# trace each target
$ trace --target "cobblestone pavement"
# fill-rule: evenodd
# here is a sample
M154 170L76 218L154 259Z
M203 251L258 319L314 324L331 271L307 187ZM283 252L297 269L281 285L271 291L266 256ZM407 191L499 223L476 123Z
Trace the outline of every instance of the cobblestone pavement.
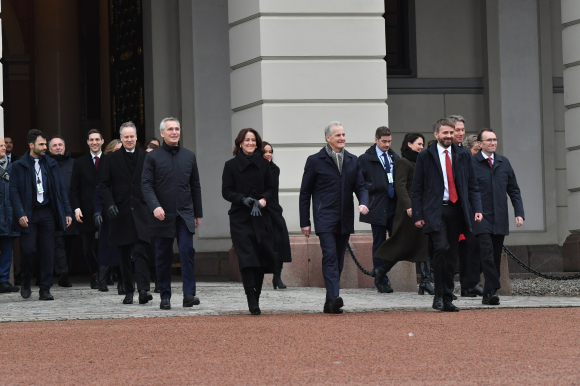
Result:
M173 287L172 310L164 311L159 309L159 294L153 294L154 300L145 305L139 305L135 295L135 305L122 305L123 296L117 295L116 287L111 286L109 293L90 289L88 285L75 283L73 288L53 287L51 291L56 300L42 302L38 300L38 287L32 287L32 296L28 299L22 299L19 293L0 294L0 322L105 319L162 317L173 316L248 314L247 304L241 283L227 282L199 282L197 295L201 301L201 305L188 308L182 307L182 287L180 282L174 280ZM345 303L344 312L409 311L431 311L432 296L420 296L415 293L378 294L375 289L344 289L340 291ZM273 290L271 285L265 285L260 302L263 314L318 313L322 311L325 294L324 288L289 288L285 290ZM503 296L499 306L483 306L480 298L460 298L454 303L461 309L580 307L580 297L532 296Z

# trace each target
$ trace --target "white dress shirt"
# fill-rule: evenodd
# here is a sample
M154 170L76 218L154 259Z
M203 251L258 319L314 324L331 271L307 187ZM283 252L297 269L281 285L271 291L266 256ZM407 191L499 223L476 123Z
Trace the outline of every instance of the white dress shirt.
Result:
M95 157L99 157L99 161L100 160L102 153L102 152L100 153L96 155L95 155L91 153L92 157L93 164L95 164Z
M447 149L449 157L452 166L451 146L447 148L442 147L438 142L437 147L441 165L443 177L444 186L444 190L443 201L449 201L449 191L447 175L446 166L446 157L447 155L443 152Z
M38 182L39 180L42 187L43 186L42 181L43 183L43 180L41 168L39 163L39 159L34 159L35 165L35 170L36 176L35 181L35 185L38 186ZM39 193L38 191L38 187L37 188L37 201L41 204L44 200L44 193Z
M491 158L492 162L492 166L493 165L495 164L495 160L494 157L495 153L491 153L493 154L489 157L482 151L481 153L485 160L486 159Z

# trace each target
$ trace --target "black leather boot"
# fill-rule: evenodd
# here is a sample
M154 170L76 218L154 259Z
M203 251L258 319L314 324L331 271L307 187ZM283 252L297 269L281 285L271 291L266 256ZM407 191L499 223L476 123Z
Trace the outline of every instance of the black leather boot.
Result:
M383 284L384 279L386 275L394 265L393 263L388 261L384 261L380 267L374 268L371 272L371 276L375 278L374 283L375 281L375 286L379 292L384 293L392 293L393 291L390 285L388 283L387 285Z
M434 290L431 284L430 279L430 262L420 262L421 279L418 294L423 296L426 291L429 295L434 295Z
M283 263L284 262L278 261L277 260L273 275L273 279L272 282L274 289L278 289L278 288L282 289L286 289L288 287L282 282L281 278L281 274Z
M246 293L248 305L249 310L252 315L260 315L261 311L259 307L258 300L257 300L259 295L257 295L255 289L254 289L246 291Z

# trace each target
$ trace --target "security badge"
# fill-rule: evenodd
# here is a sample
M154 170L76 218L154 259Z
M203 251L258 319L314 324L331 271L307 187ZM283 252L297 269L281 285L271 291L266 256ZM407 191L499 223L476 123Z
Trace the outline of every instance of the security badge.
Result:
M387 173L388 183L391 184L393 183L393 177L392 173Z
M37 177L37 181L36 188L37 186L37 191L39 194L43 194L44 192L41 180L38 178Z

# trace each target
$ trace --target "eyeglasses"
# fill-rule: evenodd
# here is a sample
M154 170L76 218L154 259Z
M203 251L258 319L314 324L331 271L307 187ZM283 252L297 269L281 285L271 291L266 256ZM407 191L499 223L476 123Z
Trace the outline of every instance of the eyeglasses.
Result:
M495 142L496 144L498 141L498 139L496 138L492 139L489 139L483 140L480 142L493 143Z

